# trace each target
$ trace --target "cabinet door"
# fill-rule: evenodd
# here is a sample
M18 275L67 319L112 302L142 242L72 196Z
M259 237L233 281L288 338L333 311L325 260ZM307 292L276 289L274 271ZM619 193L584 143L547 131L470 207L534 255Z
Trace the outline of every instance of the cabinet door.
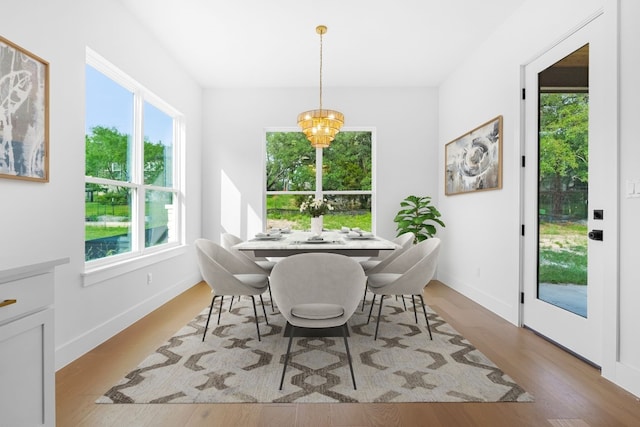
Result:
M55 387L53 327L53 309L50 308L10 322L0 326L0 424L10 426L53 426L55 422Z

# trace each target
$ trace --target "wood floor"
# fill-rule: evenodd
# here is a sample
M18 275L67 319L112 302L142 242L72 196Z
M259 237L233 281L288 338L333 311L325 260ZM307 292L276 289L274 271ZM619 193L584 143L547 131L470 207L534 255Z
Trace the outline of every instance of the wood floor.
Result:
M554 426L559 427L614 426L640 426L640 400L602 378L597 370L554 346L527 330L512 325L437 281L433 281L425 290L425 300L434 310L533 396L535 403L416 403L394 404L211 404L97 405L94 401L211 302L209 286L200 283L111 339L56 373L57 426L155 426L434 426L454 427L459 426Z

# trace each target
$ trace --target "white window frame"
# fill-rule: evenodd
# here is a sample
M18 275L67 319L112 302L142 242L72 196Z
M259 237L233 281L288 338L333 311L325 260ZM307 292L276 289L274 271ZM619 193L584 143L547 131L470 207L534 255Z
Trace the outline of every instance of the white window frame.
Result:
M88 47L86 53L86 63L134 95L134 122L132 139L134 155L134 159L140 159L143 155L144 132L143 119L143 111L145 102L172 117L174 122L173 133L173 154L172 158L173 174L171 187L160 187L144 183L144 173L141 162L134 160L131 165L131 182L112 180L85 176L85 182L103 185L115 185L128 188L132 190L131 214L132 233L131 251L85 262L83 277L84 286L88 286L148 265L185 253L184 196L183 180L184 138L184 118L181 113ZM174 236L173 241L145 248L145 191L154 191L173 192L174 208L173 214L175 230L171 230Z
M263 224L267 224L267 197L270 195L312 195L316 198L323 198L324 195L371 195L371 221L372 233L376 234L376 150L376 127L347 127L342 129L341 132L371 132L371 190L324 191L322 187L322 173L323 149L316 148L316 173L315 190L303 191L266 191L266 137L267 133L282 132L301 132L300 128L290 127L272 127L264 129L262 148L262 157L265 170L263 174L262 193L263 208L262 218Z

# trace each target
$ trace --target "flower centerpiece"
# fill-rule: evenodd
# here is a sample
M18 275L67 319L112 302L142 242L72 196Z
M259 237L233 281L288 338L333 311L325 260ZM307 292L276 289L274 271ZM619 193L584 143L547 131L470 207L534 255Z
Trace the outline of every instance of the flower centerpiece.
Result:
M309 214L313 217L318 217L327 213L333 210L333 207L327 199L321 199L312 197L314 196L309 196L307 200L303 201L300 205L300 212Z
M323 215L333 210L333 207L327 199L315 198L313 196L309 196L307 200L303 201L300 205L300 212L311 215L311 228L313 233L317 235L321 234L323 227Z

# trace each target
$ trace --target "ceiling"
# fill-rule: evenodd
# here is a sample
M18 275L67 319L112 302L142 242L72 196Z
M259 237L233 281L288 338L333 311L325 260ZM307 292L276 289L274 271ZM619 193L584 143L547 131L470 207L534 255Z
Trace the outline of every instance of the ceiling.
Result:
M142 22L203 87L212 88L235 87L310 87L319 85L319 69L320 39L314 28L318 25L327 25L328 31L323 37L323 86L328 87L361 87L436 86L522 4L525 0L277 0L120 0L124 5Z

